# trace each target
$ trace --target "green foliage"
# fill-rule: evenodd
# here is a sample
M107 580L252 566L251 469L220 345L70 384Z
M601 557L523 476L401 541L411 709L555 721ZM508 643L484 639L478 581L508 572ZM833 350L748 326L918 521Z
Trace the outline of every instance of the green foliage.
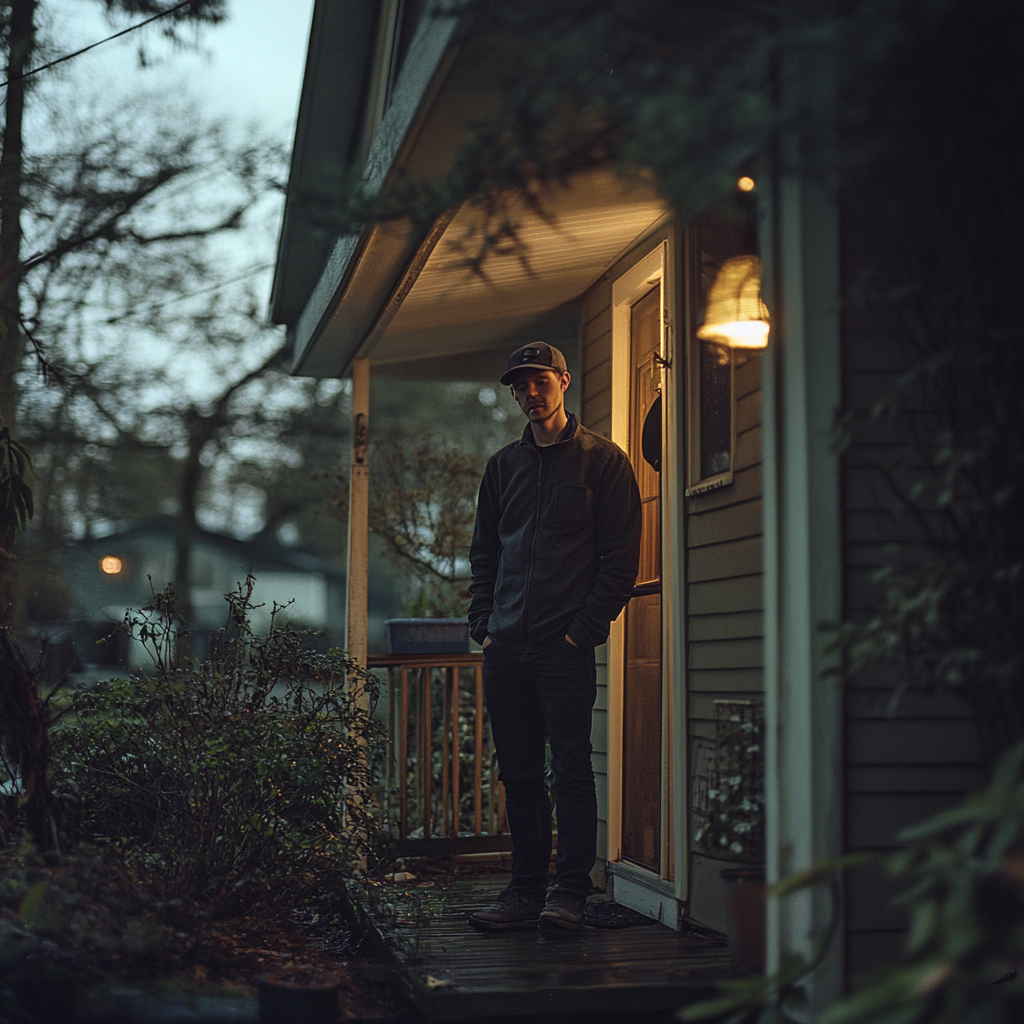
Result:
M919 318L916 303L908 309L890 298L887 304L910 322L908 343L911 366L888 395L849 429L879 429L906 440L891 461L877 469L882 491L890 494L886 534L900 539L887 546L884 563L873 574L873 610L864 620L847 622L839 637L850 677L880 670L897 680L894 705L908 687L957 693L977 715L985 757L992 764L1003 751L1024 738L1024 632L1024 535L1019 524L1024 492L1024 407L1018 398L1024 383L1024 359L1016 310L1007 297L1015 286L1006 269L1000 268L1001 283L942 279L914 283L908 270L902 287L924 292L927 309L955 300L945 330Z
M827 1009L820 1017L821 1024L1013 1024L1024 1013L1024 977L1018 976L1024 957L1024 743L1003 755L990 785L961 804L901 833L902 850L885 858L888 873L906 886L896 903L909 909L911 924L903 962L880 973L873 981ZM836 917L818 938L810 958L792 957L777 972L720 984L718 997L690 1007L680 1015L684 1021L717 1020L725 1024L772 1024L793 1019L789 1012L799 1006L799 985L828 957L836 926ZM856 854L787 878L772 888L770 895L777 898L811 885L829 883L837 907L839 871L873 858Z
M194 944L194 937L159 920L158 908L112 846L99 849L84 846L65 852L61 857L41 856L27 839L19 849L0 850L0 1021L77 1020L76 1005L85 988L110 976L109 969L137 976L182 962Z
M708 820L695 831L694 840L707 854L718 858L757 862L764 861L764 794L763 707L749 702L716 702L715 780L708 792Z
M903 850L888 859L889 874L909 885L897 901L911 911L911 927L906 948L906 962L832 1008L822 1018L823 1024L847 1024L854 1021L891 1024L955 1021L959 1024L995 1024L1020 1020L1024 1004L1024 979L1015 977L1003 984L992 983L1016 973L1024 957L1024 743L1003 755L990 786L961 805L902 832Z
M148 674L128 680L117 680L74 694L68 719L53 734L52 783L75 838L116 843L123 850L128 864L166 899L186 898L222 901L241 894L247 886L285 879L297 887L315 872L318 882L354 869L376 835L379 821L369 795L380 730L372 716L378 681L335 649L324 655L305 650L302 636L287 626L260 638L248 626L253 577L228 599L232 626L214 638L210 660L195 663L179 657L186 635L176 627L172 594L160 594L147 615L128 616L126 627L150 652L154 666Z
M1021 8L1006 8L1001 20L980 22L973 4L949 3L941 20L923 24L917 38L881 70L859 137L867 132L876 153L869 167L846 173L865 210L888 223L872 242L872 256L843 299L853 316L891 339L892 385L871 407L849 410L844 427L876 495L875 536L890 542L870 587L858 595L870 613L846 623L841 641L850 675L881 678L898 686L954 692L977 714L986 761L992 766L1003 752L1024 739L1024 532L1020 527L1024 490L1024 334L1018 284L1022 270L1016 209L1018 133L1010 126L1021 119L1020 92L1011 88L1007 69L1019 62ZM982 106L992 111L994 130L979 134L971 111ZM890 101L896 93L906 96L901 106Z
M442 6L461 12L468 33L488 38L503 85L500 106L488 120L480 120L444 176L432 179L395 178L381 194L366 195L354 179L349 203L320 213L343 229L357 229L370 219L409 218L425 230L439 215L469 198L484 217L484 226L463 243L465 265L479 269L491 250L515 251L528 263L529 254L519 240L516 209L520 200L541 211L550 193L571 186L576 175L611 169L637 185L654 186L671 203L692 215L732 189L736 168L767 140L780 120L772 98L771 71L783 38L774 6L717 2L697 5L658 0L575 0L553 4L548 0L455 0ZM784 41L790 46L815 35L833 15L806 4Z
M131 961L157 954L176 943L170 930L158 924L135 878L111 849L80 847L63 855L57 867L40 857L30 843L26 843L14 858L6 858L0 889L0 904L27 934L60 942L71 941L82 951L114 953Z
M4 537L11 537L25 531L34 513L34 501L32 489L27 481L32 472L32 459L29 450L10 436L9 428L5 426L0 429L0 543Z
M795 874L773 885L768 892L769 898L779 898L812 886L827 884L831 899L831 918L822 934L815 937L809 956L793 955L785 958L778 970L771 974L758 974L717 984L719 994L713 998L687 1007L678 1013L680 1021L713 1021L717 1024L795 1024L804 1017L798 1012L805 1006L806 996L801 984L828 960L839 922L841 876L845 869L869 860L865 855L850 855L838 860L822 860L809 869Z
M371 451L371 502L369 512L369 529L384 541L386 554L415 580L415 592L409 603L410 610L419 616L464 616L468 601L468 585L471 577L468 554L475 518L477 494L485 460L480 454L464 449L442 437L430 436L410 444L393 438L374 444ZM337 493L332 506L347 513L347 494Z
M851 307L886 332L898 325L898 353L905 370L890 393L845 424L851 436L900 440L874 469L878 496L889 495L890 514L879 513L880 535L892 539L865 595L871 612L846 624L839 638L849 675L872 685L892 683L894 707L906 690L957 695L974 715L984 759L994 771L989 786L960 805L902 833L902 849L885 862L904 890L898 901L911 923L902 963L830 1010L824 1020L892 1023L1019 1021L1024 1013L1022 981L992 982L1017 972L1024 955L1024 896L1019 865L1024 842L1024 543L1020 511L1024 497L1024 351L1018 286L1021 264L1015 208L1018 135L1009 125L1020 119L1020 95L1009 87L1005 69L1019 59L1021 11L1008 8L998 31L978 21L976 7L950 3L946 21L923 33L898 66L886 69L870 128L891 133L891 151L868 183L876 209L891 219L891 235L876 248L877 268L848 293ZM970 111L983 104L1000 128L978 137ZM899 91L908 97L904 111L895 112L889 98Z

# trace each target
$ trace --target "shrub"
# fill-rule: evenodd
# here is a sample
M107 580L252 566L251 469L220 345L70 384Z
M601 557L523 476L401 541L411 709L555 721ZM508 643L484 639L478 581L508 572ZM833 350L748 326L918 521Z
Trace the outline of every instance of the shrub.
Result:
M71 839L118 844L132 868L164 897L223 900L253 884L302 879L350 870L365 855L378 826L369 785L379 746L379 727L372 717L378 681L336 649L322 655L305 649L302 636L290 627L272 629L266 638L255 635L248 624L253 577L234 594L225 595L231 610L230 627L212 638L210 659L200 663L174 656L186 647L187 634L175 627L172 594L160 594L147 614L126 616L125 628L146 646L153 659L152 671L130 679L117 679L74 695L69 714L53 732L52 783Z
M764 859L764 765L763 742L764 725L763 706L749 701L716 701L715 770L713 784L708 793L708 818L695 830L694 843L707 855L723 859L761 863Z

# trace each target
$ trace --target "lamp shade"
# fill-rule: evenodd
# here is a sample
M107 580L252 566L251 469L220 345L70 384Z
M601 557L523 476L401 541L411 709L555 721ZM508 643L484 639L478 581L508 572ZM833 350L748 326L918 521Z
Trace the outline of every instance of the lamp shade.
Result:
M709 292L705 320L696 333L699 338L735 348L761 348L767 345L770 322L769 312L761 297L761 264L758 256L744 255L729 259L721 266Z

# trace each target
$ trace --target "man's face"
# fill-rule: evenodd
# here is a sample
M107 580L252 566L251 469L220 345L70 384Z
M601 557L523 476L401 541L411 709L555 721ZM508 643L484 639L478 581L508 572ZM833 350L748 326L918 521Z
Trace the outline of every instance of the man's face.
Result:
M556 414L563 404L565 391L569 384L570 376L568 372L559 374L552 370L527 369L520 372L514 379L511 385L511 391L514 398L531 422L542 422Z

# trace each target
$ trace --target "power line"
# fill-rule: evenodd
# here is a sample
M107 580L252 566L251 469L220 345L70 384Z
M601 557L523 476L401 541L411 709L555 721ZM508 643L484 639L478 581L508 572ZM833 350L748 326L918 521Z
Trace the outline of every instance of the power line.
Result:
M36 74L72 59L106 43L121 37L192 4L193 0L184 0L182 2L169 9L80 49L33 69L14 79L7 79L0 83L0 87L4 87L10 84L22 81Z
M207 287L190 292L177 295L162 301L155 302L131 309L125 313L93 322L111 326L135 316L158 311L171 304L211 292L237 282L249 279L273 267L274 263L266 263L257 265L244 273L233 278L225 279Z

